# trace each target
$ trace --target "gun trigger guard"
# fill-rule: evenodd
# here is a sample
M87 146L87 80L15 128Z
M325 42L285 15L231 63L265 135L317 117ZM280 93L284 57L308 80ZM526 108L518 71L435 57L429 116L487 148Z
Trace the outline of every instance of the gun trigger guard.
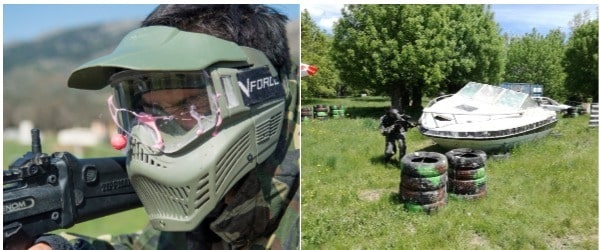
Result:
M4 226L4 237L5 239L12 236L13 235L20 231L22 227L22 223L16 222L11 223L11 224Z

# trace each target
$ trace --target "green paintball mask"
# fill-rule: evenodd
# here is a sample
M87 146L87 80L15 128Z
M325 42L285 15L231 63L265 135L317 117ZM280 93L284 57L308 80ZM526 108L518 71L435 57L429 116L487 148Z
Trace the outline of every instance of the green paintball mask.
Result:
M280 77L263 52L204 34L181 31L172 27L152 26L134 30L126 36L112 53L82 65L71 76L68 83L70 87L85 89L100 89L110 84L115 94L108 99L109 110L125 141L128 160L128 172L131 183L141 199L153 227L165 231L189 231L194 229L244 175L264 161L274 152L283 127L286 98L289 92L288 80Z

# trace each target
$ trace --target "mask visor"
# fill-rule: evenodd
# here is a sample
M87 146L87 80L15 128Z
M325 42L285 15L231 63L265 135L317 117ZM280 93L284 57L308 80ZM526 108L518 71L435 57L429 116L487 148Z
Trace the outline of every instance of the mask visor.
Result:
M220 125L220 111L218 107L217 96L214 92L210 76L206 71L188 72L148 72L127 70L114 75L110 80L110 84L115 90L115 94L109 98L109 109L114 121L124 133L154 150L166 153L178 151L197 138L212 129Z

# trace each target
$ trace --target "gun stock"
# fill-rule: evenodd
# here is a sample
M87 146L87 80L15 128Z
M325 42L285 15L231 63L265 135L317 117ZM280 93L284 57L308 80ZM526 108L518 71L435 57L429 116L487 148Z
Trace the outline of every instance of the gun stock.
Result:
M3 202L4 206L3 218L4 226L4 249L25 249L30 246L36 238L45 233L58 229L68 228L78 223L142 206L141 202L129 182L126 170L126 157L79 159L69 153L64 152L47 155L42 153L39 138L39 130L35 129L32 132L32 150L9 166L9 170L4 170Z

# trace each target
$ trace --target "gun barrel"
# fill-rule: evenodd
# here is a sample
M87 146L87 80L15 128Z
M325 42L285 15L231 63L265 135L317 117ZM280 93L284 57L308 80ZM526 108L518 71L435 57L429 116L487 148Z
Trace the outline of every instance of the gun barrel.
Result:
M105 158L85 159L79 160L80 167L76 172L80 179L74 186L76 190L80 190L83 197L82 201L76 199L78 216L75 221L77 223L127 210L140 207L142 204L130 183L126 170L126 157L114 157L112 158Z
M20 245L24 242L31 242L42 234L58 229L68 228L78 223L142 206L141 202L130 184L126 170L126 157L84 159L80 160L68 153L54 153L49 161L44 161L42 165L34 165L40 170L31 175L19 176L16 170L5 172L3 177L12 176L4 179L3 201L4 205L4 243L5 249ZM23 160L29 166L34 166L32 160L35 156L31 154L26 154L27 160Z
M41 154L42 152L41 142L40 137L40 133L39 129L33 129L31 130L32 142L32 151L30 151L34 154Z

